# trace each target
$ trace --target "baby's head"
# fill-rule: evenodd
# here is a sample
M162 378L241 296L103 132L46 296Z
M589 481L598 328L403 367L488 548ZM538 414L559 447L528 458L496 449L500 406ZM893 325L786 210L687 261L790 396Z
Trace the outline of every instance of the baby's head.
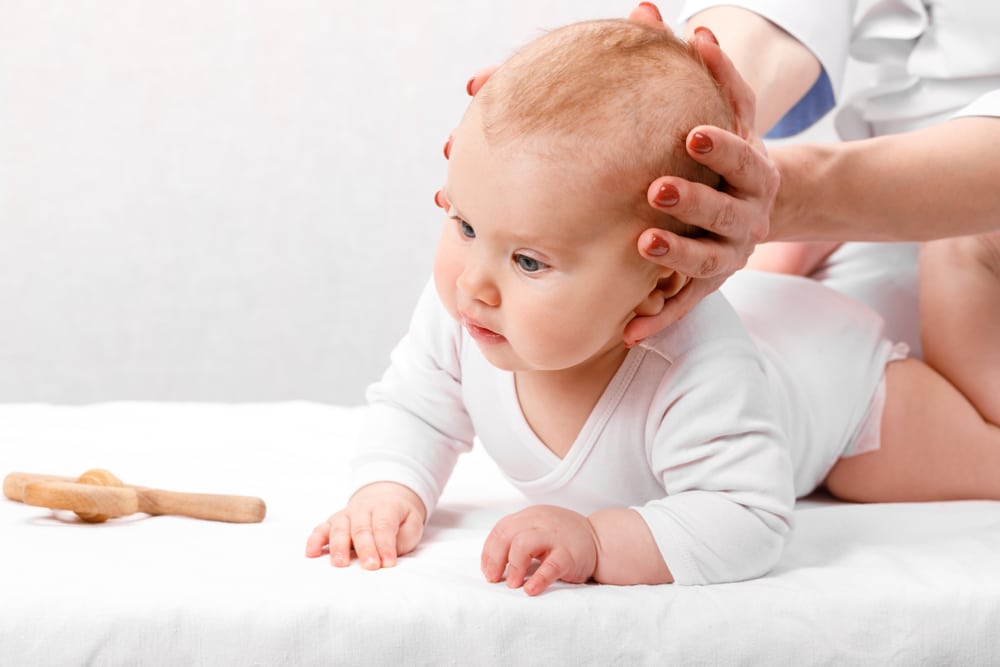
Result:
M475 98L485 137L492 148L519 151L544 151L549 159L574 163L598 179L601 196L622 197L627 210L647 225L660 226L682 234L690 230L670 217L649 207L645 196L650 183L659 176L672 175L718 187L720 177L687 156L685 138L692 128L703 123L731 129L734 123L732 110L695 49L669 32L626 20L603 20L578 23L546 33L517 52L490 78Z
M621 358L625 325L638 316L656 316L687 278L640 257L636 239L646 227L659 226L684 234L679 222L647 205L649 183L660 176L675 175L715 186L719 178L690 159L685 150L685 135L698 124L732 125L731 112L708 71L694 52L671 34L624 21L596 21L559 28L529 44L502 66L477 94L454 134L443 193L448 214L435 259L435 282L445 309L464 325L491 363L508 371L578 369Z

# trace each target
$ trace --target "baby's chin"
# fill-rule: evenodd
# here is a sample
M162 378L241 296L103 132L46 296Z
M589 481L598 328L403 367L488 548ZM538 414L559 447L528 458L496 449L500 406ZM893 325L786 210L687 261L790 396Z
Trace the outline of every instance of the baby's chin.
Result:
M509 340L502 351L495 345L476 344L486 361L499 370L514 373L545 372L555 372L564 371L574 367L573 363L546 363L534 363L529 359L525 359L516 353L514 346L510 345Z

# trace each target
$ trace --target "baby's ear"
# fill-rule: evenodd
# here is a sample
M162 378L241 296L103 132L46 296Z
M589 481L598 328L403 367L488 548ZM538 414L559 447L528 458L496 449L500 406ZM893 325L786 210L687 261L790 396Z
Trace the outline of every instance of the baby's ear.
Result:
M675 272L670 273L658 279L655 286L641 303L635 308L636 317L655 317L662 311L665 303L682 289L689 279L686 275Z

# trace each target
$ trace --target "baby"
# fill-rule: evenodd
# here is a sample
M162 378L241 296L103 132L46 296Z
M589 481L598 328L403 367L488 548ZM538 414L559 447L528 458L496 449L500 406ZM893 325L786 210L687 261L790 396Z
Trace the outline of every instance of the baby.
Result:
M624 327L635 318L654 317L688 278L641 259L636 249L638 235L651 224L677 231L679 223L646 205L647 184L666 172L716 186L717 179L685 155L684 137L696 124L733 125L729 106L693 50L671 34L623 20L578 23L546 34L506 61L474 98L453 137L443 203L448 215L436 254L433 285L428 285L381 381L370 387L355 474L357 488L345 507L316 528L307 542L306 555L317 558L328 549L333 565L347 566L354 552L365 569L388 567L415 547L458 457L478 439L512 484L537 504L500 520L485 541L481 565L485 578L538 595L555 580L623 584L698 584L748 579L766 574L780 557L796 499L824 483L837 497L865 502L1000 497L1000 431L984 421L947 382L884 337L882 320L874 311L813 281L745 271L675 324L630 349L623 342Z

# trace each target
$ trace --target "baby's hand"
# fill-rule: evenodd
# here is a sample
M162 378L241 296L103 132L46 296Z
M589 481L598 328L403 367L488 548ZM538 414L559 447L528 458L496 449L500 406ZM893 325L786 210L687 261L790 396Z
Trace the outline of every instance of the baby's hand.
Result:
M561 580L573 583L583 583L590 579L596 570L598 549L594 529L587 517L573 511L553 506L534 506L501 519L490 533L483 547L481 568L487 580L494 583L506 578L508 587L515 588L523 586L526 593L532 596L540 594L554 581ZM535 558L541 561L536 571L527 579L528 570Z
M342 567L350 565L352 546L363 568L372 570L395 565L397 557L413 551L421 539L426 513L424 506L418 495L405 486L391 482L379 482L362 487L350 499L346 508L336 513L314 529L307 542L306 556L312 558L322 556L324 547L328 546L332 565Z

